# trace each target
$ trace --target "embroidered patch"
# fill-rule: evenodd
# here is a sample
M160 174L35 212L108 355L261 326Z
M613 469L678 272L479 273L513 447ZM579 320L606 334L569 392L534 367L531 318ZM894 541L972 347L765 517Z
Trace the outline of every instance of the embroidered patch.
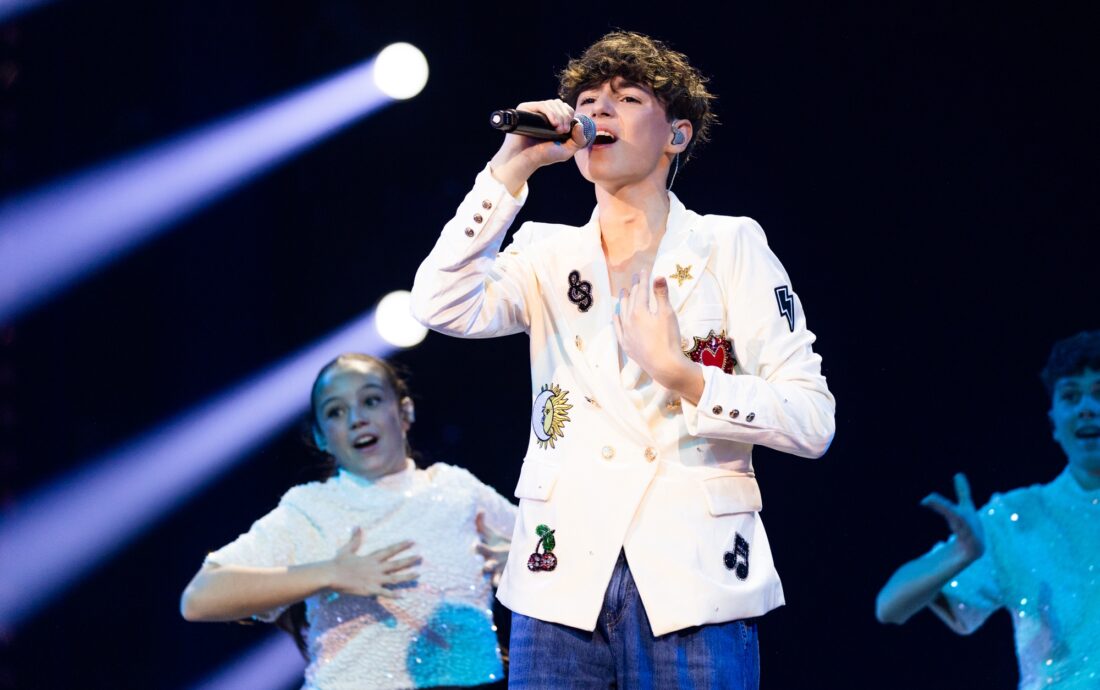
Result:
M552 552L556 545L554 534L555 530L550 529L546 524L539 524L536 529L536 533L539 538L535 551L529 558L527 564L528 569L534 572L541 571L553 571L558 563L556 555ZM543 553L539 553L540 545L543 549Z
M724 564L727 569L734 571L738 579L743 581L747 579L749 572L749 543L737 532L735 538L734 550L725 552L724 555Z
M581 280L579 271L573 269L568 276L570 286L568 290L568 299L577 306L581 312L587 312L593 304L592 285L589 281Z
M682 286L684 281L693 279L693 277L690 273L691 269L691 265L688 265L686 268L677 263L676 266L676 271L669 277L678 281L678 286Z
M544 385L534 400L532 414L532 430L542 448L555 448L555 440L564 437L564 424L570 420L568 412L572 407L567 398L568 391L564 391L558 386L551 383Z
M795 320L793 296L790 291L788 286L783 285L774 289L775 295L778 303L780 315L787 319L790 331L794 332L794 320Z
M704 339L693 335L694 345L690 350L685 350L683 354L693 361L704 365L720 367L727 374L732 373L737 362L734 353L732 340L727 338L724 330L717 336L712 329Z

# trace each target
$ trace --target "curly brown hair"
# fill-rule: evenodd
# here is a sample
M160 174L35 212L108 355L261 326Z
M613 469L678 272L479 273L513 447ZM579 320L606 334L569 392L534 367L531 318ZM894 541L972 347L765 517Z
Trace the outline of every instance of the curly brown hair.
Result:
M693 136L684 153L684 161L689 160L696 146L709 140L711 127L719 122L710 104L717 97L708 91L706 85L709 80L690 64L685 55L672 49L661 41L636 32L614 31L605 35L585 50L579 58L573 58L559 74L559 98L575 107L579 92L618 77L650 88L664 107L669 119L688 119L693 126Z

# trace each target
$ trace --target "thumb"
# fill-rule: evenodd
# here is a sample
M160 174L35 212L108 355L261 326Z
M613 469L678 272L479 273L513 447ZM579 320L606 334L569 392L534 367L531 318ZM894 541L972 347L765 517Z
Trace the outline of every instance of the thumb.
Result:
M362 530L359 526L355 526L352 530L351 535L348 541L340 550L340 552L353 554L357 552L362 542Z
M575 121L572 127L570 143L578 150L585 148L590 145L595 138L596 126L592 119L584 115L577 114L574 119Z
M658 310L663 312L671 309L671 305L669 292L669 288L667 280L664 276L658 276L653 283L654 292L657 302Z

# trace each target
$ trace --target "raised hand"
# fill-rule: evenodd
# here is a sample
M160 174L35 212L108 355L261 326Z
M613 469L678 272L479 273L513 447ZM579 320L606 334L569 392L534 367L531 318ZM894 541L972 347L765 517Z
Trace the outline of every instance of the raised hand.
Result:
M677 317L670 301L667 279L659 275L653 282L655 308L651 305L648 273L643 272L630 290L621 294L613 321L616 335L625 354L632 359L658 383L695 403L701 395L703 386L702 375L680 350L680 333Z
M362 529L355 527L348 542L339 549L329 564L331 575L330 589L345 594L396 598L400 596L392 587L417 579L418 573L410 569L422 561L417 555L394 560L390 559L414 545L413 541L403 541L360 556L357 552L362 542Z
M562 143L532 138L518 134L507 134L501 147L491 160L490 164L494 177L507 187L511 193L517 194L525 182L539 167L568 160L585 146L578 129L573 138ZM563 135L571 129L574 109L562 100L553 100L520 103L515 109L542 114Z
M922 505L940 514L947 522L955 537L956 547L967 560L975 560L983 554L985 549L984 532L976 509L971 497L970 488L965 474L959 473L954 476L956 494L958 499L957 504L935 492L927 496L921 501Z

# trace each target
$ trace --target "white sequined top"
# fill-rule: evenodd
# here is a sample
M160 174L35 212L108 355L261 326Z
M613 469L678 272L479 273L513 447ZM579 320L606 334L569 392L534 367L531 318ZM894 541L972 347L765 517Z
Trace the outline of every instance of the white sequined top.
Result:
M1100 688L1100 490L1085 491L1067 470L1049 484L1036 485L996 495L979 511L987 543L986 553L941 590L947 601L937 600L931 607L953 630L966 635L976 629L997 609L1006 608L1013 617L1021 690L1045 688Z
M505 535L512 534L516 507L465 470L441 462L421 471L409 459L407 469L372 482L345 471L328 480L290 488L275 509L253 524L250 531L207 557L207 563L263 567L303 564L329 559L347 542L355 525L364 529L360 555L409 538L417 543L408 553L422 557L418 580L398 600L322 593L307 599L309 661L303 688L322 690L419 688L440 685L469 686L501 680L503 671L492 616L492 590L488 576L483 574L484 560L474 549L479 539L474 518L483 512L487 526ZM257 617L272 622L283 608Z

